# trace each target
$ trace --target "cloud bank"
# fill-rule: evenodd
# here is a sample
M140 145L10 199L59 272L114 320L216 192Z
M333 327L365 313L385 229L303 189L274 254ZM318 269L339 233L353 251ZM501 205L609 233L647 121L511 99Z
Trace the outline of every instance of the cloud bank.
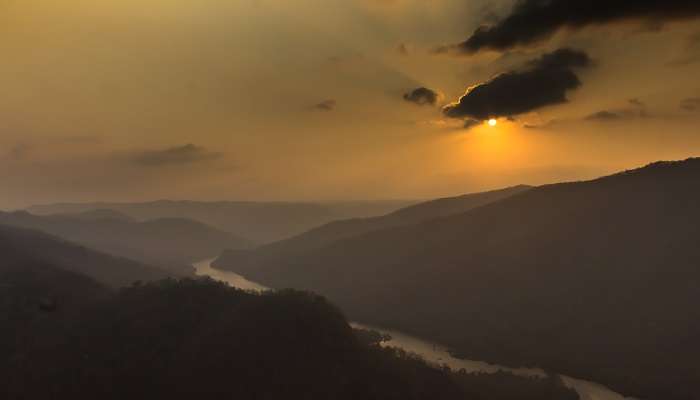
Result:
M480 120L496 117L510 117L532 111L543 107L567 102L566 92L580 87L581 82L575 71L576 68L584 68L591 65L591 61L588 55L581 51L565 48L544 55L527 63L523 70L503 73L486 82L470 87L465 94L458 101L447 106L442 110L445 115L452 118L470 118Z
M657 25L670 20L690 19L700 17L700 0L615 0L611 1L593 0L518 0L510 15L493 25L480 27L467 40L454 47L465 53L471 54L487 49L501 51L510 49L514 47L530 45L547 39L562 28L577 29L592 25L598 25L633 19L641 19Z

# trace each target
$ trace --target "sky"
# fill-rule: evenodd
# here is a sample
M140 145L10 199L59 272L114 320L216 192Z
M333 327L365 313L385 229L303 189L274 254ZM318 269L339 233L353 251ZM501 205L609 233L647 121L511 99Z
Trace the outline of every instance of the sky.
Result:
M31 204L67 201L138 201L159 199L313 201L436 198L519 184L539 184L591 178L663 159L680 159L700 155L700 9L695 1L431 0L0 0L0 188L0 209L20 208Z

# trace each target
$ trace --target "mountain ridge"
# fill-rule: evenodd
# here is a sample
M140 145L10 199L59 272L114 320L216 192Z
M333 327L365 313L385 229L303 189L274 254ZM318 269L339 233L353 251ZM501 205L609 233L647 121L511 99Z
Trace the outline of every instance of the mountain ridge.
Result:
M181 274L191 274L192 270L189 264L211 256L228 247L245 247L249 245L245 240L199 222L182 218L166 218L144 221L138 221L112 217L95 219L92 212L87 218L83 215L65 214L42 216L36 216L24 210L12 213L0 213L0 223L32 229L40 230L112 255L120 256L174 270Z
M48 264L59 269L88 276L102 284L114 287L120 287L129 285L135 281L144 281L164 279L181 275L124 258L104 254L55 236L39 231L9 226L0 224L0 252L5 266L30 263Z
M271 263L289 257L293 257L321 247L335 241L362 235L370 232L419 223L430 219L462 212L527 191L532 187L525 185L519 185L507 188L433 200L406 207L385 215L376 217L342 220L334 221L291 238L252 249L226 251L212 264L217 267L225 269L227 264L235 264L238 272L257 267L261 264Z
M700 355L700 349L689 338L700 335L700 313L687 311L689 304L699 303L700 253L697 243L700 232L700 158L693 158L682 161L657 163L588 181L545 185L459 214L343 239L283 263L241 270L245 277L270 287L297 287L325 294L353 318L409 332L450 345L459 355L516 366L535 364L571 375L590 378L628 394L642 397L690 400L698 374L693 355Z
M109 202L87 203L65 203L29 206L27 211L40 215L74 213L107 208L123 213L134 219L141 220L174 217L192 219L236 235L257 244L268 243L288 238L337 219L361 216L381 215L416 202L412 201L376 201L329 203L274 202L232 201L217 201L211 202L197 201L160 200L149 202L137 203Z

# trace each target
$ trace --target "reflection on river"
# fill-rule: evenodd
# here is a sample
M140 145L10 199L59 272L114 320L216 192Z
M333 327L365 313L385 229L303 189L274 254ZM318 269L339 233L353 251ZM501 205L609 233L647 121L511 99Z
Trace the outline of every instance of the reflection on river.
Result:
M440 365L446 365L453 369L464 369L468 372L479 372L492 373L500 370L512 372L519 375L532 376L540 376L546 374L540 369L513 369L477 361L454 358L445 347L392 330L364 325L357 323L352 323L352 327L371 329L390 335L392 339L384 343L384 345L396 347L419 355L424 358L427 362ZM220 281L226 282L231 286L246 290L262 291L270 289L250 281L235 273L216 269L210 266L213 260L207 260L194 264L198 276L207 276ZM614 392L603 386L592 382L561 376L567 386L574 388L579 394L582 400L625 400L624 396Z
M250 281L235 273L212 268L211 263L215 260L206 260L193 265L198 276L207 276L215 280L225 282L231 286L239 289L259 291L269 290L269 288Z
M512 369L477 361L460 359L453 357L445 347L422 340L400 332L388 329L356 323L351 323L353 327L378 331L387 334L391 336L391 340L384 342L386 346L397 347L421 355L421 357L431 364L445 365L455 370L464 369L468 372L473 373L477 372L492 373L500 371L507 371L518 375L531 376L547 376L543 370L522 368L518 369Z

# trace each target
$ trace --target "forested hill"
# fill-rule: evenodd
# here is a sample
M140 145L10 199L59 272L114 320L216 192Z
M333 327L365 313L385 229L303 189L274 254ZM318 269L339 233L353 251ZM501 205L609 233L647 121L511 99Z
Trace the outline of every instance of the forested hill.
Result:
M170 280L138 285L114 293L87 278L43 264L25 263L12 268L0 268L0 398L9 400L30 399L198 399L233 398L237 399L372 400L396 399L435 400L577 400L578 396L557 378L522 378L507 374L472 375L435 368L404 352L380 347L374 334L354 332L339 311L319 296L294 291L260 294L247 293L207 280Z

